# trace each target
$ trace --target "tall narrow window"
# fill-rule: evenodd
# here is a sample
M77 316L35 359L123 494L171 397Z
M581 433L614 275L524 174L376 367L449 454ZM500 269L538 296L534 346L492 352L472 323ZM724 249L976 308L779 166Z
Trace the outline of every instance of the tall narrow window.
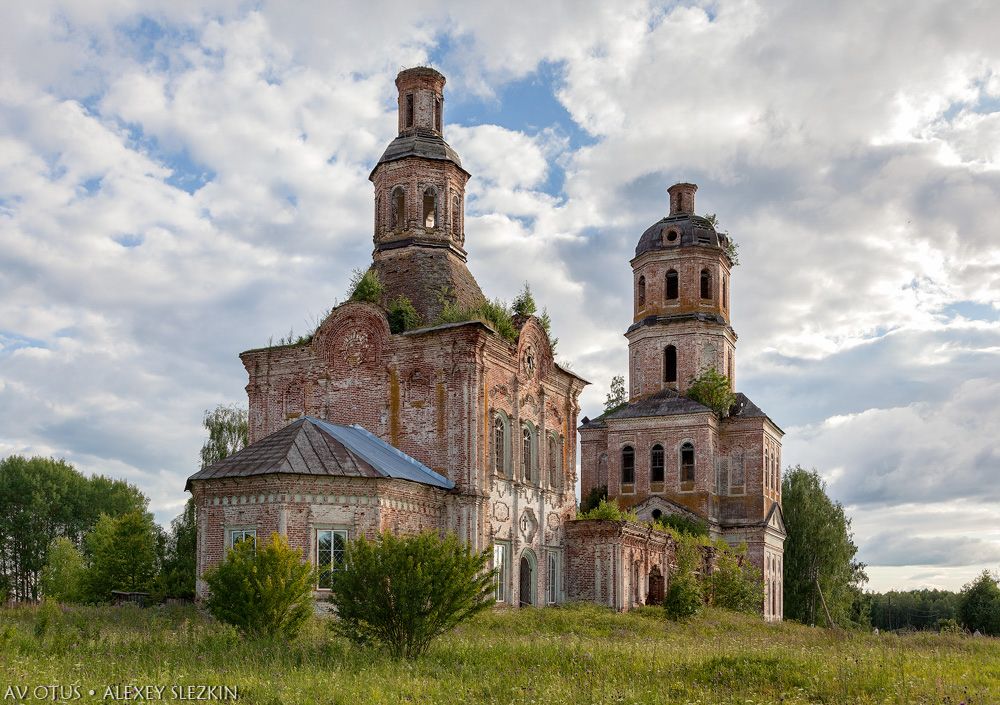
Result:
M558 590L558 561L555 553L549 553L548 558L548 571L547 604L554 604L557 602Z
M392 193L391 208L391 228L398 229L405 227L405 192L401 187L397 187Z
M532 482L532 431L525 426L522 430L522 470L523 480L526 482Z
M557 489L561 488L562 484L562 448L561 439L554 433L549 436L549 461L550 487Z
M728 304L727 283L724 277L722 280L722 301L723 307L728 309Z
M664 351L664 382L669 383L675 383L677 380L677 352L675 346L669 344Z
M495 416L493 426L493 455L494 469L496 473L502 475L506 472L505 444L506 430L506 425L503 416L498 413Z
M436 227L436 192L432 187L425 190L423 197L423 223L425 228L432 229Z
M634 449L627 445L622 451L622 484L634 484L635 476L635 458Z
M711 275L708 269L702 269L700 277L700 294L702 299L712 299L711 288Z
M452 198L452 217L451 215L452 223L452 231L456 238L461 234L461 203L459 198L457 195Z
M493 562L493 567L496 572L495 593L495 598L496 602L506 602L507 571L507 548L506 544L499 543L494 545Z
M406 97L406 110L405 127L409 128L413 127L414 121L414 98L413 94L408 94Z
M651 462L650 481L654 483L662 483L664 480L664 450L661 444L657 444L652 447L651 454Z
M434 118L435 130L440 133L442 130L442 103L440 99L435 99L434 108Z
M645 304L646 294L646 284L644 276L640 276L638 281L637 288L637 298L638 306L642 308Z
M347 540L347 530L316 530L316 545L317 549L316 564L319 571L318 588L323 589L331 589L333 572L339 569L343 564Z
M676 270L670 269L666 275L666 300L677 300L679 295L678 284L678 274Z
M693 444L689 442L682 443L680 452L681 458L681 472L680 474L681 482L693 482L695 479L695 450Z

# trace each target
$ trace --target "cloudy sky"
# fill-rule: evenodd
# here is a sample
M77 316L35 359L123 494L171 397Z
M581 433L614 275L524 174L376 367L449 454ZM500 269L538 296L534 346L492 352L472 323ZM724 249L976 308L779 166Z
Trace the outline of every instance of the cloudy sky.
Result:
M631 316L629 259L641 231L668 211L665 188L679 179L699 183L698 212L714 212L742 247L732 286L733 321L739 335L737 384L786 430L784 463L818 468L850 513L873 588L959 587L984 568L1000 567L1000 247L997 236L1000 177L1000 6L995 3L656 2L385 3L83 0L74 3L37 1L0 4L0 452L63 456L84 470L128 478L149 494L158 520L168 522L184 504L183 480L196 469L203 411L223 402L245 402L239 351L311 329L322 312L344 296L351 270L370 262L373 197L367 174L396 129L393 77L403 67L429 63L447 74L446 135L472 174L466 231L471 269L489 295L511 298L526 279L552 315L562 360L594 383L583 396L584 413L599 413L610 376L626 371L625 329Z

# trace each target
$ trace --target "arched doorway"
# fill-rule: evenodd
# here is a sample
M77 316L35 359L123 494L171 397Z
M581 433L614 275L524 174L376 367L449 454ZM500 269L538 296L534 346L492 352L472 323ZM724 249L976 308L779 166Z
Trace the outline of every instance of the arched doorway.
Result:
M651 605L658 605L663 603L665 585L663 576L658 567L659 566L653 566L650 571L648 581L648 591L646 604Z
M533 553L530 549L526 549L522 554L519 569L519 606L523 607L534 605L535 568L536 564L535 558Z

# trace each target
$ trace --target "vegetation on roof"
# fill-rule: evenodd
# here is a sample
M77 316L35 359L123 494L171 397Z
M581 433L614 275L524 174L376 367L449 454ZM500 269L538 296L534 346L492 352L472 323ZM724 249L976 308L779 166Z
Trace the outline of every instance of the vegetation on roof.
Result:
M606 397L604 411L597 419L601 419L625 407L628 403L628 396L625 387L623 375L617 375L612 377L610 384L610 391Z
M390 302L387 314L389 323L390 331L395 334L418 328L422 325L422 318L416 310L411 301L408 297L401 295Z
M519 332L513 321L510 309L505 302L500 299L489 300L485 299L475 305L463 307L453 300L446 300L440 313L435 325L473 321L478 320L490 326L502 337L513 344L517 341Z
M732 267L738 266L740 262L739 257L739 245L732 237L728 231L721 230L716 213L710 213L702 217L710 223L720 237L720 242L731 262Z
M385 292L385 287L374 269L363 270L359 268L353 270L349 287L350 293L348 298L352 301L362 301L379 305Z
M728 415L730 409L737 400L731 389L731 383L728 377L723 375L713 368L708 368L691 381L685 396L713 410L720 419Z

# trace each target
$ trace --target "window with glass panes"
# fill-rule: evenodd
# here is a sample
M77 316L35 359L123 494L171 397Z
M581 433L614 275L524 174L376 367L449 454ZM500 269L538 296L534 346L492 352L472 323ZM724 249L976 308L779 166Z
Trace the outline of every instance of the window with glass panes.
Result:
M229 544L230 548L235 548L241 541L250 541L255 547L256 541L256 529L232 529L229 533Z
M493 561L493 565L495 572L495 599L498 603L506 601L506 592L505 588L506 584L507 564L506 556L507 548L506 544L500 543L494 544Z
M323 529L316 532L317 556L316 560L319 573L318 588L323 589L328 589L332 587L332 572L342 567L348 534L346 530Z

